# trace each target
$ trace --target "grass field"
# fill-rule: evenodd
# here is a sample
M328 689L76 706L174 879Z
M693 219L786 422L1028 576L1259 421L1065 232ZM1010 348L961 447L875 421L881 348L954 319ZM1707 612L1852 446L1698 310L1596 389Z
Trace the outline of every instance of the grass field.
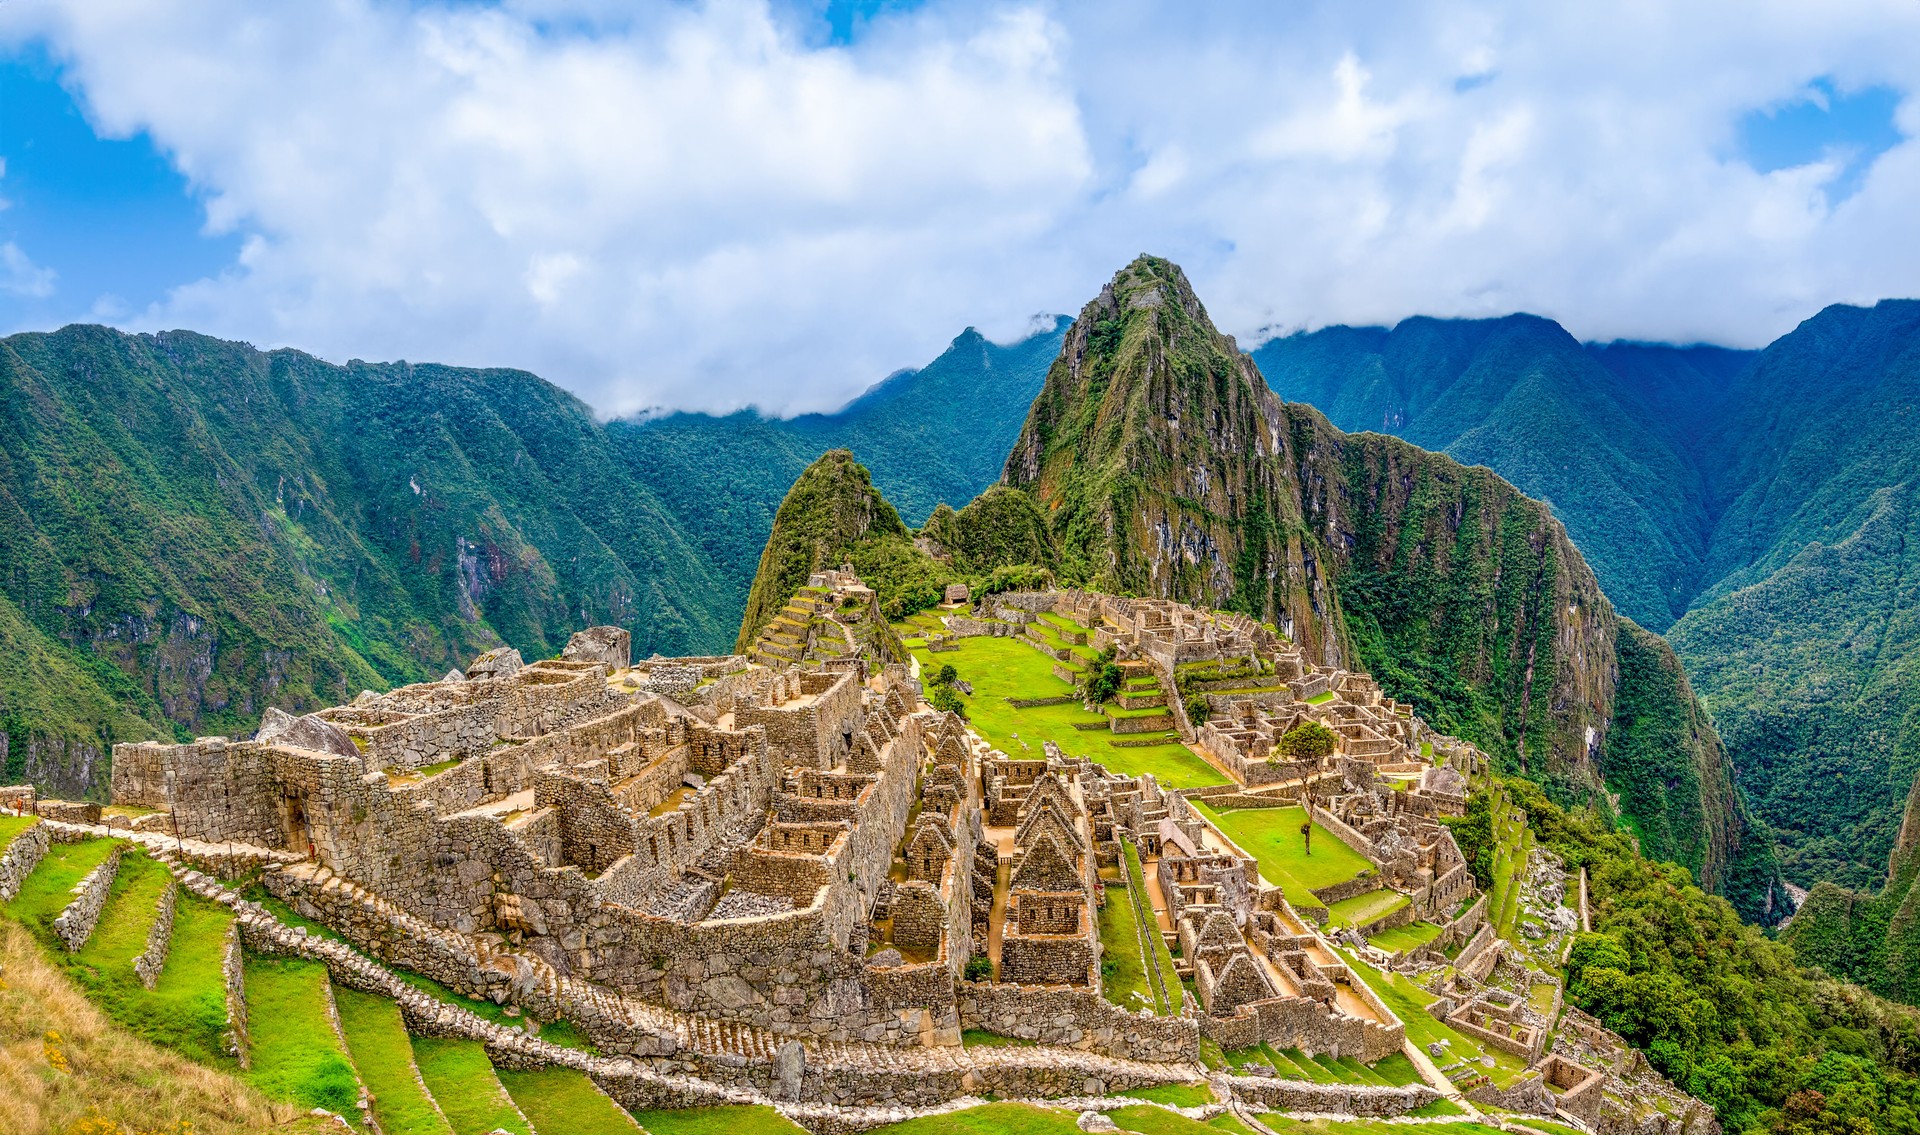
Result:
M1315 822L1310 856L1299 830L1306 816L1303 807L1215 810L1203 802L1194 801L1201 811L1235 843L1257 861L1261 875L1269 882L1281 886L1294 906L1316 907L1324 905L1310 893L1313 889L1347 881L1373 866L1364 857Z
M1215 1102L1215 1095L1206 1083L1180 1083L1133 1089L1116 1093L1117 1095L1185 1107L1196 1107Z
M371 1096L374 1118L384 1135L452 1135L452 1129L415 1073L412 1048L398 1005L386 998L336 986L334 996L350 1055Z
M570 1135L632 1135L640 1129L630 1116L597 1088L583 1073L567 1068L550 1067L534 1071L498 1070L498 1078L537 1132Z
M1102 992L1108 1001L1132 1012L1147 1008L1163 1012L1158 1006L1146 971L1132 898L1127 887L1105 887L1106 902L1099 912L1099 931L1103 952Z
M1076 1113L1012 1102L998 1102L949 1113L920 1117L900 1123L873 1129L873 1135L1080 1135Z
M134 970L132 961L144 952L160 896L171 878L164 865L133 852L123 858L112 892L90 939L78 954L69 956L54 950L78 985L117 1023L139 1036L211 1066L235 1069L238 1063L225 1050L225 988L220 964L231 915L220 907L182 892L177 899L174 927L166 962L153 990L145 989Z
M45 939L51 941L51 924L72 900L71 890L96 866L106 859L116 841L107 839L93 839L80 842L53 844L38 866L23 882L19 892L5 907L6 911Z
M1072 695L1072 687L1052 674L1053 662L1036 649L1009 638L977 637L958 640L959 649L932 654L921 648L914 651L923 668L951 664L976 692L966 699L968 720L991 744L1015 758L1041 757L1045 740L1052 740L1071 755L1091 758L1118 775L1152 774L1166 787L1198 787L1230 783L1225 775L1176 740L1150 747L1115 747L1115 739L1135 740L1153 736L1132 734L1117 737L1106 730L1076 730L1073 723L1105 723L1104 715L1088 712L1077 703L1019 709L1007 704L1006 698L1025 699ZM1159 713L1158 709L1133 713Z
M531 1130L498 1080L482 1044L473 1040L413 1037L414 1059L428 1088L435 1096L455 1135L488 1135L497 1129L515 1135L530 1135Z
M652 1135L804 1135L804 1130L769 1107L738 1106L637 1112L635 1118Z
M245 965L245 982L249 1009L252 1067L246 1077L270 1097L287 1100L305 1108L322 1107L358 1122L359 1083L354 1068L335 1035L325 1007L329 981L325 966L315 962L247 957Z
M1422 921L1376 933L1368 938L1371 944L1390 953L1397 953L1427 944L1435 939L1443 929L1439 925Z
M1390 890L1382 889L1365 893L1335 902L1329 906L1329 921L1333 926L1360 927L1410 904L1410 900L1406 895Z

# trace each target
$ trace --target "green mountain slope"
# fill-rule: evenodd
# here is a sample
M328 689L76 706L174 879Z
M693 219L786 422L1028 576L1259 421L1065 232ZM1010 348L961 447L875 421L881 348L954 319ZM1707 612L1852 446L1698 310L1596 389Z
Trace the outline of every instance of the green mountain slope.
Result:
M775 510L793 477L823 451L859 438L922 516L941 499L966 500L990 483L1064 329L1064 324L1006 347L967 331L927 369L895 375L839 413L782 421L681 415L648 423L599 423L582 403L531 374L398 364L333 366L293 351L266 352L183 332L141 337L85 326L0 340L0 722L0 771L66 795L99 790L113 741L250 729L268 704L296 710L348 699L360 689L437 675L501 641L545 656L581 624L625 624L643 653L704 653L727 650Z
M726 416L678 414L636 422L616 421L606 427L636 476L668 507L679 528L706 556L722 589L719 605L731 615L747 602L755 567L771 531L775 510L800 472L827 451L841 447L857 452L879 487L909 521L921 524L940 503L963 504L992 483L1065 333L1065 318L1048 329L1009 345L995 344L968 328L928 367L893 375L835 414L771 420L748 411Z
M1685 612L1704 572L1713 511L1707 472L1693 456L1703 429L1721 413L1751 356L1717 348L1675 348L1628 344L1588 349L1548 319L1518 315L1492 321L1409 319L1393 328L1336 328L1274 340L1252 352L1262 371L1282 397L1314 404L1343 429L1378 429L1473 464L1488 465L1527 494L1550 503L1618 606L1636 620L1662 631Z
M1920 617L1914 614L1920 563L1912 497L1920 480L1920 302L1887 301L1870 308L1831 306L1759 353L1621 343L1582 348L1551 322L1525 317L1491 321L1409 320L1390 330L1338 328L1273 341L1254 353L1283 393L1322 405L1342 425L1383 428L1465 460L1486 463L1526 491L1549 500L1611 596L1635 618L1668 632L1730 751L1758 814L1779 831L1784 867L1803 886L1825 879L1869 890L1883 880L1904 796L1920 766L1912 716L1920 709Z
M682 601L708 585L701 560L678 538L665 511L627 475L585 406L530 374L408 366L332 366L294 352L267 353L186 333L136 336L76 326L53 335L15 335L0 346L0 555L6 653L23 660L0 670L0 690L12 737L9 765L54 790L76 792L98 786L109 741L182 732L250 729L268 703L296 709L340 702L362 688L435 675L504 640L530 653L549 654L583 623L621 621L649 646L679 651L719 637L714 612Z

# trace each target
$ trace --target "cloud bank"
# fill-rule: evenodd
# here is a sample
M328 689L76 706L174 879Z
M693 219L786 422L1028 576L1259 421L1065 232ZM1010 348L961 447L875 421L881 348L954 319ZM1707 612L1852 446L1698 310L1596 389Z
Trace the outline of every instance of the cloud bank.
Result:
M814 12L747 0L648 6L638 12L585 0L413 6L369 0L263 5L245 0L17 0L0 8L0 45L43 44L104 136L147 132L203 196L209 231L242 236L238 261L122 322L140 328L183 326L322 355L528 367L611 414L652 407L830 409L890 370L928 360L965 324L1010 337L1037 312L1074 311L1122 262L1145 250L1179 259L1222 325L1246 341L1297 328L1432 315L1548 314L1582 336L1761 344L1824 304L1920 293L1920 100L1920 7L1910 4L1383 5L936 3L873 17L850 44L821 43ZM1742 118L1865 87L1896 91L1891 147L1865 157L1840 145L1766 173L1740 151ZM0 288L53 289L25 240L0 254Z

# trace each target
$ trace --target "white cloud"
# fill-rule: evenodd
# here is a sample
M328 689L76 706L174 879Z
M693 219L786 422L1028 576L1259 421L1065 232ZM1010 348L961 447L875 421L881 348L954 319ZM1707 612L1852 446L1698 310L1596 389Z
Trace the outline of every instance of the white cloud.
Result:
M52 295L57 274L51 269L37 266L14 241L0 242L0 295L27 298L42 298Z
M0 8L0 40L42 38L65 63L99 129L119 136L146 129L206 196L210 229L245 234L236 265L128 322L185 326L337 356L398 357L533 368L612 413L643 406L822 408L900 366L924 362L966 323L1011 336L1037 311L1073 311L1129 256L1151 250L1182 261L1222 325L1250 340L1262 329L1525 309L1560 318L1577 334L1761 343L1824 303L1920 292L1919 143L1881 155L1856 195L1830 206L1827 163L1759 175L1732 153L1741 113L1801 96L1815 77L1920 90L1920 10L1909 3L1629 5L1390 5L940 3L875 20L852 48L814 45L798 13L750 0L645 7L525 0L497 9L343 0L321 7L224 0L36 0ZM1920 110L1909 96L1898 119L1910 134Z

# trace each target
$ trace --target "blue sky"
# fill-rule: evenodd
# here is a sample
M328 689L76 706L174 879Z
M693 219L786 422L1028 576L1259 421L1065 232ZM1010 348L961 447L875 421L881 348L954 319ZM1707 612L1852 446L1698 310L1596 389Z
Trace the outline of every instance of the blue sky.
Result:
M411 5L373 0L263 7L230 0L132 5L17 0L0 14L0 331L96 320L136 329L179 326L338 357L399 357L534 368L611 413L661 406L798 411L835 405L894 368L925 362L966 324L1011 337L1039 312L1073 311L1135 252L1160 252L1185 264L1217 320L1244 340L1327 323L1533 310L1581 335L1760 344L1827 303L1920 294L1918 210L1920 19L1912 5L1690 7L1686 14L1624 9L1605 19L1505 4L1168 7L834 0L772 5L750 0L629 6L586 0Z

